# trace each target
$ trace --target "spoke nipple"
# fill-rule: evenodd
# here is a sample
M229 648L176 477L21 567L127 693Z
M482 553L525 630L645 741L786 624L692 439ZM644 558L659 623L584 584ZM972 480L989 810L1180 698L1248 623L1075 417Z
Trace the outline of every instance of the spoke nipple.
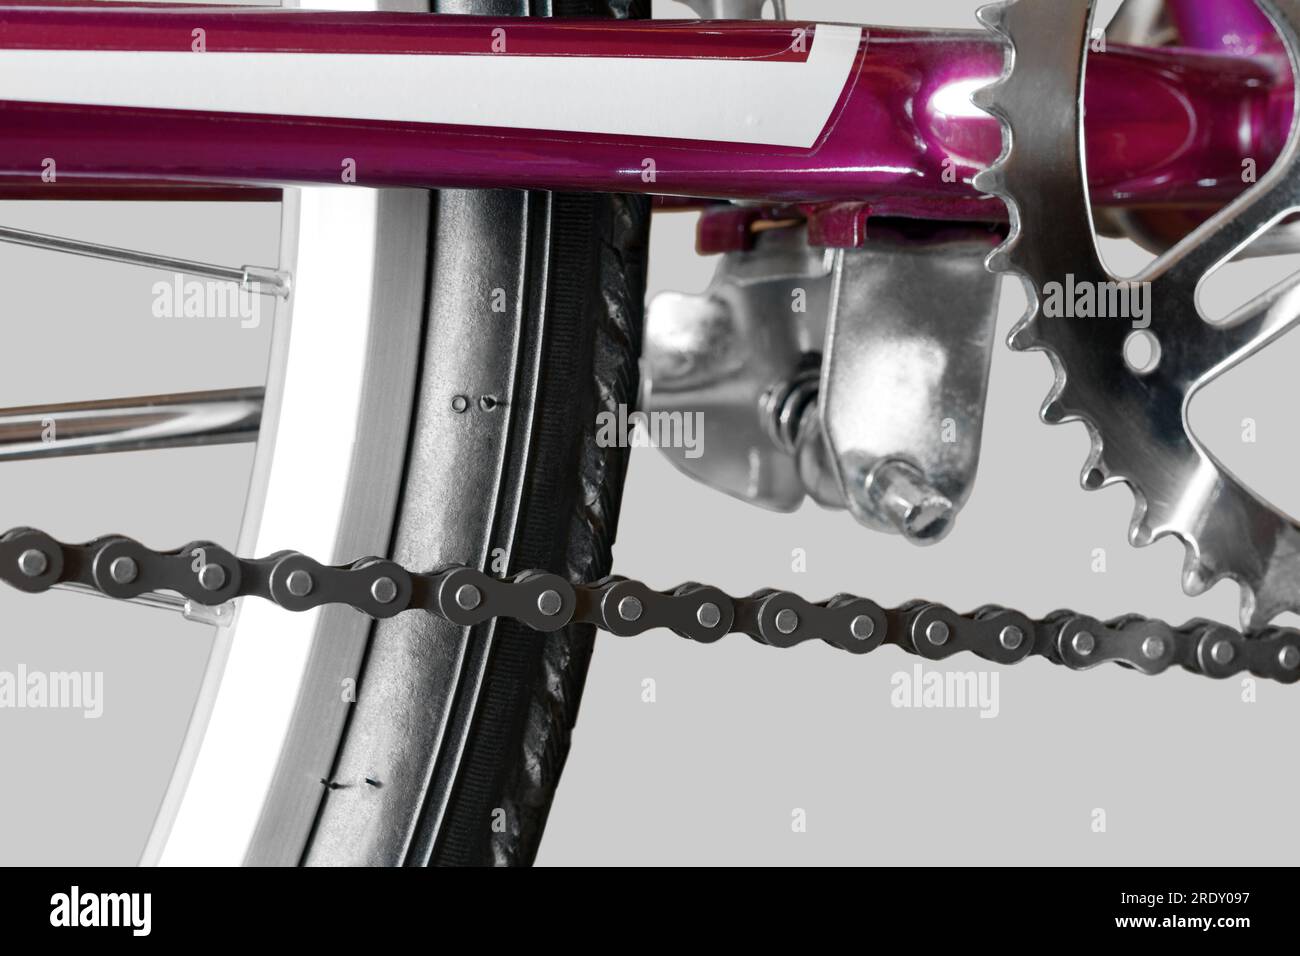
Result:
M380 604L390 604L397 598L398 587L391 577L381 576L372 583L370 593L373 599Z
M711 602L705 602L698 607L696 617L701 626L710 629L717 627L721 620L721 612L718 606Z
M1152 636L1145 639L1141 646L1142 655L1150 660L1157 660L1165 654L1166 646L1164 639L1158 636Z
M48 558L42 551L33 548L23 551L18 558L18 567L22 574L28 577L38 577L46 572L49 566Z
M109 568L110 578L116 583L122 585L130 584L138 577L138 566L136 561L128 556L120 556L112 561Z
M559 592L553 589L547 589L540 594L537 599L537 609L544 615L548 617L553 616L559 613L563 605L563 601Z
M225 585L227 578L226 571L221 565L213 563L207 563L198 571L198 580L201 587L208 591L218 591Z
M482 598L482 594L478 587L471 584L465 584L458 588L455 594L455 603L463 610L473 610L480 605Z
M875 622L869 615L859 615L854 617L850 624L850 633L857 640L864 641L872 637L875 631Z
M1006 649L1010 651L1015 651L1022 645L1025 637L1023 630L1019 627L1014 625L1008 625L1001 629L999 636L999 643Z
M799 618L797 613L793 609L785 608L778 612L774 621L777 631L784 635L788 635L794 632L799 625Z
M1211 648L1211 657L1215 663L1222 665L1227 665L1232 661L1235 655L1235 649L1229 641L1225 640L1218 640Z
M633 596L626 596L618 602L617 611L618 615L622 620L632 622L639 620L643 613L643 606L641 601Z
M310 573L302 569L291 571L285 582L287 592L294 597L301 598L306 596L313 590L314 582Z
M950 637L950 628L944 621L937 620L932 622L926 627L925 632L926 637L930 643L936 646L941 646L947 643Z
M1290 670L1295 670L1300 667L1300 649L1293 645L1289 645L1282 648L1278 654L1278 662L1283 669Z
M1085 657L1090 655L1094 652L1096 645L1096 640L1093 634L1087 631L1081 631L1076 634L1072 640L1071 645L1074 651L1078 654Z

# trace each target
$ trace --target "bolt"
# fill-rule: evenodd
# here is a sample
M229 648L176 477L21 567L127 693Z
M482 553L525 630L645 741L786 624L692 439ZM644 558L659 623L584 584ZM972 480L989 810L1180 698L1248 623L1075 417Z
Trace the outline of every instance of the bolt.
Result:
M22 552L18 559L18 567L22 574L28 577L38 577L47 571L49 565L47 557L42 551L35 549L29 549Z
M1025 636L1023 630L1017 626L1013 625L1007 625L1001 631L999 635L999 642L1006 649L1010 651L1015 651L1022 645Z
M799 625L799 618L796 612L788 607L779 611L776 615L774 623L777 631L784 635L788 635L794 632Z
M1142 653L1148 660L1156 660L1163 656L1166 649L1166 645L1164 639L1158 636L1152 636L1145 639L1141 646Z
M369 592L373 599L380 604L387 604L395 600L398 591L397 584L390 577L382 576L373 581Z
M544 615L549 617L558 614L564 604L561 595L556 591L552 589L547 589L538 596L537 603L538 610Z
M1072 640L1071 645L1074 651L1080 655L1086 657L1092 654L1096 646L1096 640L1093 634L1087 631L1081 631L1076 634Z
M930 643L936 646L942 646L950 639L950 628L945 622L937 620L930 623L925 630L925 634Z
M1300 649L1293 645L1289 645L1282 648L1278 654L1278 661L1281 667L1287 670L1294 670L1300 667Z
M875 623L871 617L867 615L857 615L850 623L850 633L857 640L864 641L870 638L874 634L875 628Z
M472 610L476 608L480 605L482 598L482 593L477 587L471 584L465 584L458 588L455 594L455 602L462 610Z
M622 620L632 622L639 620L643 613L643 606L640 600L633 596L626 596L618 602L617 611L619 616Z
M701 626L710 629L716 627L720 623L721 617L721 612L719 608L715 603L709 602L704 602L698 607L696 617Z
M134 581L138 575L138 566L135 560L128 556L121 556L112 561L109 568L109 576L116 584L125 585Z
M463 395L456 395L452 400L452 409L457 413L464 413L468 408L469 402L467 397Z
M1212 646L1210 654L1213 661L1221 665L1227 665L1232 661L1235 655L1235 650L1230 642L1226 640L1219 640Z
M863 486L864 502L868 509L894 526L900 533L913 542L935 542L946 533L955 515L956 509L952 501L932 486L918 469L903 461L891 460L879 465L870 472Z
M314 581L310 573L302 569L296 569L289 574L285 582L286 589L290 595L299 598L307 596L312 590L314 586Z
M198 581L201 587L208 591L216 591L222 588L226 582L226 571L220 564L208 563L202 566L198 573Z

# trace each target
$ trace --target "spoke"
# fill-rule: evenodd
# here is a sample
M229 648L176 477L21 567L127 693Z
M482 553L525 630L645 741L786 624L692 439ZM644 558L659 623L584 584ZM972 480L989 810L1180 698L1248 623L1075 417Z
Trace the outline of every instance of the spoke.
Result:
M267 267L251 266L225 266L182 259L0 226L0 241L24 246L151 268L215 280L238 283L244 290L286 298L290 293L292 277L288 272Z
M17 408L0 410L0 461L56 457L189 446L255 442L260 424L264 393L262 388L246 388Z

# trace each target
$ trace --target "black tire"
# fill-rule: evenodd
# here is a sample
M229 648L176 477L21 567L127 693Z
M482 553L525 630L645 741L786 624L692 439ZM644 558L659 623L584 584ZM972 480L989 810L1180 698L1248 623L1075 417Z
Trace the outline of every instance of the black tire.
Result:
M495 548L509 553L507 572L541 567L579 582L608 574L627 459L627 449L600 447L596 440L597 413L636 402L650 205L642 196L446 191L433 195L423 351L392 551L406 565L426 569L448 560L490 565ZM593 644L593 629L577 625L543 636L508 621L463 631L422 614L408 613L372 627L350 711L302 860L305 864L452 865L528 864L534 858L567 751ZM462 0L434 5L442 13L646 16L649 0L552 0ZM483 349L501 348L505 340L515 349L514 381L501 392L473 377ZM487 299L506 290L510 313L483 319L474 289ZM475 426L509 438L474 452ZM473 538L485 512L483 502L491 502L488 537ZM447 473L449 456L461 464L460 488ZM460 393L470 400L468 413L451 408ZM489 338L477 341L463 330L477 327Z

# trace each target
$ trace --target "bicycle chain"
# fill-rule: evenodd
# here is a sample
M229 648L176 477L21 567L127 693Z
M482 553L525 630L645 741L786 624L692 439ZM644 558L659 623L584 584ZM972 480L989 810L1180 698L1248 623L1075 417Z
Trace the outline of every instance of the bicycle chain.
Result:
M1275 626L1252 637L1213 621L1193 620L1180 627L1135 615L1104 621L1063 609L1036 620L1012 609L990 605L964 615L936 603L917 600L889 610L868 599L844 593L815 604L791 592L769 589L736 599L713 587L689 582L669 591L655 591L639 581L616 577L577 586L550 572L525 571L503 580L468 566L449 566L425 573L412 573L390 559L366 558L345 566L326 566L300 553L287 551L256 559L240 559L214 543L198 541L172 551L156 552L125 536L108 536L83 544L63 544L42 531L18 527L0 536L0 578L22 592L41 593L59 584L81 585L113 598L129 599L154 591L173 591L196 603L214 607L238 597L260 597L294 612L340 602L381 620L415 608L467 628L497 617L512 618L540 632L552 632L572 622L591 624L614 635L629 637L662 627L696 642L711 643L733 632L777 648L818 639L850 653L864 654L888 643L932 661L966 651L997 664L1013 664L1035 655L1078 671L1111 661L1152 676L1175 665L1217 679L1243 672L1289 684L1300 679L1300 631Z

